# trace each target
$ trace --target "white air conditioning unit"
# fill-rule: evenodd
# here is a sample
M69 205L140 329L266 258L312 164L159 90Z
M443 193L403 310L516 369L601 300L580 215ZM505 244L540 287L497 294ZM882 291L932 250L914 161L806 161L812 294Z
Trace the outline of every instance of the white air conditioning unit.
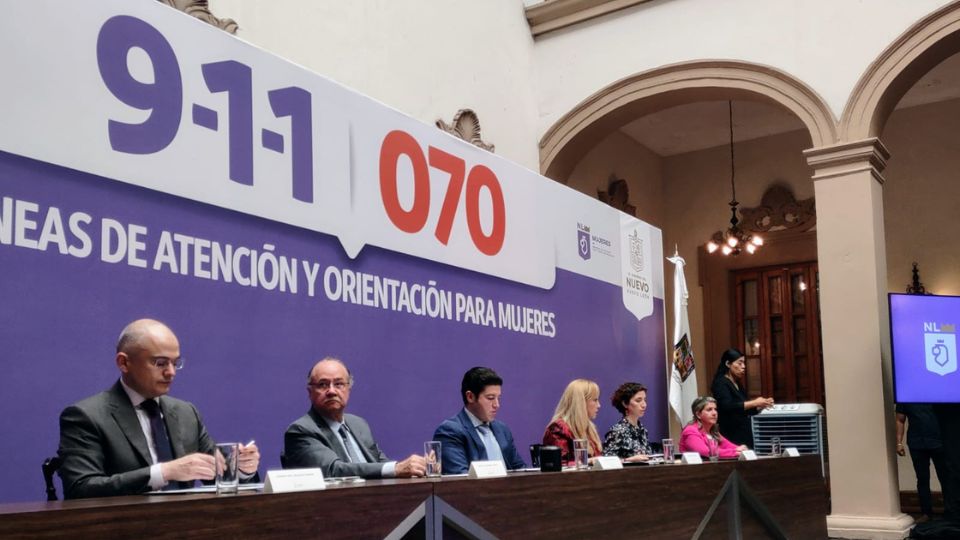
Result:
M774 438L779 438L782 448L795 447L802 454L820 454L822 472L825 476L824 456L825 452L825 432L823 424L824 412L822 405L811 403L802 403L800 404L777 404L752 417L752 429L754 440L754 450L760 455L769 454L771 450L771 443Z

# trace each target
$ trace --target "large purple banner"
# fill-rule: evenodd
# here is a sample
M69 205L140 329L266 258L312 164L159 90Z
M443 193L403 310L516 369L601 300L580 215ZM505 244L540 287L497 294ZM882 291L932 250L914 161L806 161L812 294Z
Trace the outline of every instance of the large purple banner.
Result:
M111 386L118 376L113 353L120 329L133 320L149 316L166 322L179 336L186 365L176 376L171 395L196 403L215 440L257 441L262 453L261 471L278 467L284 429L308 409L306 379L309 368L324 356L341 357L356 375L348 411L366 417L386 453L398 459L421 450L437 425L460 410L459 382L464 371L477 364L492 367L505 378L500 418L510 425L526 459L528 443L538 442L565 385L575 377L597 380L605 398L597 423L601 433L619 418L607 398L621 381L636 380L649 386L646 426L655 440L666 431L662 236L658 229L396 111L157 2L34 0L7 5L0 21L0 73L17 84L0 84L0 325L4 375L0 380L0 455L6 460L0 502L43 498L40 463L58 449L58 416L63 407Z
M59 410L71 403L110 386L118 376L112 354L119 329L133 319L152 316L168 323L180 337L186 367L178 373L171 394L196 404L215 440L258 441L263 455L261 469L278 468L285 426L307 410L306 371L325 355L339 356L352 368L357 381L347 410L367 418L386 453L399 458L420 450L437 425L460 409L459 383L462 372L474 365L489 365L505 378L503 407L498 417L510 425L526 460L525 445L538 441L566 382L578 376L598 380L605 400L596 424L602 432L619 417L606 398L623 381L636 380L648 385L652 399L644 423L655 439L665 432L663 305L657 300L653 315L640 321L624 307L619 287L559 269L553 289L544 290L371 247L351 261L335 238L0 152L0 340L4 350L5 375L0 382L0 451L7 463L0 501L33 500L42 498L41 459L57 452ZM430 289L432 298L452 297L450 312L415 292L409 305L395 299L380 307L354 283L391 281L415 291ZM530 320L525 332L503 327L507 311ZM283 266L297 268L284 279L274 277ZM456 308L462 297L478 309ZM550 320L535 328L534 319Z

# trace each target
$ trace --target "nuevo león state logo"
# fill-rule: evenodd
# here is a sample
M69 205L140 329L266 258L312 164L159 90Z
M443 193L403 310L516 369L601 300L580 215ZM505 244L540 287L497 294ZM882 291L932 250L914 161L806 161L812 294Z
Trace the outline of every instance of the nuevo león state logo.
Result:
M633 230L633 234L629 236L630 244L630 263L635 272L643 272L645 267L645 259L643 251L643 240L639 235L637 230Z
M955 324L944 324L933 322L923 322L926 369L933 373L943 376L957 371L956 342Z

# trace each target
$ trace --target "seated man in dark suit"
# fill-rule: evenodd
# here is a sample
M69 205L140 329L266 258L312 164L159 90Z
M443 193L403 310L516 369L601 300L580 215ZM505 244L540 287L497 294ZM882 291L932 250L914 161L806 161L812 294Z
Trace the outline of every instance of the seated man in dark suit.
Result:
M461 395L464 407L457 415L444 421L435 431L434 440L442 442L442 471L446 474L458 474L467 472L472 461L494 460L501 459L509 470L524 468L525 464L515 448L512 434L507 425L494 419L500 406L502 380L493 370L483 367L474 367L465 373L461 386Z
M166 396L177 371L183 364L177 338L167 326L157 321L145 319L130 323L123 331L117 344L115 360L121 374L119 381L109 389L66 408L61 414L59 455L63 461L59 472L63 482L65 499L135 494L167 487L188 487L196 480L211 480L215 477L214 443L208 435L195 407L190 403ZM259 461L259 452L256 445L241 446L239 464L242 479L249 480L255 477Z
M301 468L316 467L321 468L325 477L360 476L364 478L413 477L424 476L426 464L423 456L413 455L399 462L389 460L374 440L368 424L364 419L344 412L354 380L344 363L338 359L328 357L317 363L308 374L307 389L312 406L310 411L289 426L284 437L284 450L281 459L284 468Z

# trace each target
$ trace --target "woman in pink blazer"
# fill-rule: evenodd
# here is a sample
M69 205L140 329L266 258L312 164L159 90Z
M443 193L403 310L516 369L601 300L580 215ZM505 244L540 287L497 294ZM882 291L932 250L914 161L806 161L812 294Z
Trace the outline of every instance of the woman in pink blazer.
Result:
M717 425L718 418L716 400L712 397L697 397L692 404L694 420L683 429L679 445L680 452L696 452L705 457L709 457L711 449L716 449L717 455L721 458L730 458L737 457L740 452L748 449L746 445L737 446L722 436Z

